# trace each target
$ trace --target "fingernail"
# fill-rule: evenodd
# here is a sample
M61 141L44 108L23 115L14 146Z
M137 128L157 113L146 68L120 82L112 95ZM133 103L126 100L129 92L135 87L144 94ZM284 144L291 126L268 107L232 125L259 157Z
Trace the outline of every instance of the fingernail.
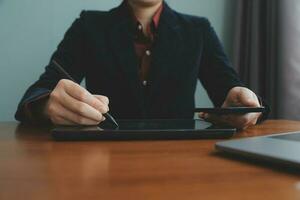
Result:
M103 115L101 113L100 111L98 117L99 115L99 120L101 123L101 121L103 117Z

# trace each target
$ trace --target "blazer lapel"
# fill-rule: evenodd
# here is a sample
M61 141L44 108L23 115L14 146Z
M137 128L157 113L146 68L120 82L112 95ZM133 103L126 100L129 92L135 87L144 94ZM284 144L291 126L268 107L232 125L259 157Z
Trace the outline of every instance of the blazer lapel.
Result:
M115 12L113 14L115 15L115 19L113 23L112 28L110 32L109 38L111 45L111 49L113 54L116 59L117 64L121 69L123 73L127 79L127 83L129 83L133 94L137 101L138 106L142 109L142 89L140 81L138 75L138 62L134 47L134 37L132 29L132 21L130 17L129 13L123 2L120 7L116 8Z
M168 77L169 72L173 70L176 66L176 57L181 56L177 54L182 46L183 42L181 35L180 28L178 25L177 20L173 10L172 12L171 7L170 9L166 3L164 5L164 9L161 16L158 29L157 36L155 42L153 46L153 52L152 63L149 74L149 83L151 84L150 91L150 102L153 101L156 95L155 92L158 91L161 86L162 81Z

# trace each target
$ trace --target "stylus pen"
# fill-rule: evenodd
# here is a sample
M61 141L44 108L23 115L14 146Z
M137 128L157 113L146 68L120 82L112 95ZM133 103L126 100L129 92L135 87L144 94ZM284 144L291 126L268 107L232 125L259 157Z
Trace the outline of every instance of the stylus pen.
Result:
M52 60L52 62L58 71L67 78L71 80L76 83L76 82L68 72L64 70L64 68L58 63L54 60ZM116 121L109 113L106 113L102 115L117 127L119 127L118 123Z

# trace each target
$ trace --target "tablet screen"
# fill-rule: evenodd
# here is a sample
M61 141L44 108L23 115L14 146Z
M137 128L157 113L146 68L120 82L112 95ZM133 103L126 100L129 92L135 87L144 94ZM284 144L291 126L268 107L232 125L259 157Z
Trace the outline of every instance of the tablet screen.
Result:
M118 120L119 127L116 128L104 122L97 126L61 126L57 127L52 130L52 135L54 139L59 140L111 140L152 139L220 139L232 137L236 130L232 128L229 128L212 126L212 124L201 120L194 120L189 120Z
M113 128L109 125L105 123L99 125L99 129L100 128L104 130L115 130L115 129L120 131L124 130L125 131L131 131L152 130L191 130L195 129L197 130L202 129L206 129L212 126L212 124L201 120L120 120L119 122L118 120L119 127L117 128Z

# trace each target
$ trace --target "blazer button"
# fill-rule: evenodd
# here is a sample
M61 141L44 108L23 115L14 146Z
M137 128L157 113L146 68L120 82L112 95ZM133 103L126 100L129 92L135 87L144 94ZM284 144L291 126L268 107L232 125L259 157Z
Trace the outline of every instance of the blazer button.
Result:
M143 86L147 86L147 81L144 81L142 82Z

